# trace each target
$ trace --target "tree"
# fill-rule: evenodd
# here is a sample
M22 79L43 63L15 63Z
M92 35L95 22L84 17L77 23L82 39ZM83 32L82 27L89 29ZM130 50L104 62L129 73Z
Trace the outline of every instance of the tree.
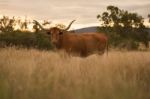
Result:
M107 11L106 11L101 14L97 15L97 18L100 22L103 28L108 31L108 29L111 29L111 32L114 32L112 33L107 33L110 38L114 38L113 39L115 43L115 37L119 37L121 39L133 39L133 41L138 41L142 42L147 46L148 39L147 38L147 33L145 32L144 19L144 18L136 13L132 13L125 10L119 9L118 7L112 6L111 5L107 7ZM123 40L121 41L125 41L127 40ZM120 35L118 36L115 35ZM149 16L150 18L150 15Z
M35 33L38 33L40 29L38 24L36 22L33 26L33 28L35 31Z
M148 14L149 21L150 23L150 14Z
M24 22L21 22L21 27L20 25L21 29L22 30L27 30L28 28L28 20L27 22L26 18Z
M103 25L106 26L119 27L117 26L122 27L126 27L130 28L128 27L132 28L135 27L133 28L138 28L142 26L144 21L142 16L140 16L136 13L129 13L128 11L122 10L117 7L113 6L108 6L107 9L107 11L102 13L102 15L98 15L97 17L101 22L102 20Z
M55 26L61 29L65 29L67 27L63 24L59 23L57 24L55 24Z
M10 32L14 31L14 28L16 24L15 18L13 17L12 19L8 18L10 17L4 16L0 19L0 30L3 32Z
M45 26L47 25L50 25L52 23L46 20L43 20L45 21L41 24Z

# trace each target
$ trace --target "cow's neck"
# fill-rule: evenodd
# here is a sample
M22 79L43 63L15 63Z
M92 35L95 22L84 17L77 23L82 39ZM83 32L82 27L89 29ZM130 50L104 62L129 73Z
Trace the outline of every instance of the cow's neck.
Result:
M63 47L64 37L64 35L61 35L59 38L59 40L57 48L60 49Z
M57 48L60 49L64 48L67 38L69 34L67 33L63 34L62 36L60 36L59 40L59 44L58 44ZM68 43L69 43L69 42L68 41Z

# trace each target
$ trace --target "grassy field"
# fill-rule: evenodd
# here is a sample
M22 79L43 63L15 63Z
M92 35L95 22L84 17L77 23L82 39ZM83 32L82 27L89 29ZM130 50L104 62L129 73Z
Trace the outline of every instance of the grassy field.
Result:
M0 99L150 99L150 52L109 52L108 55L99 56L97 55L93 55L86 58L74 57L68 57L65 53L61 52L57 53L49 51L40 51L32 49L28 50L29 49L6 48L4 49L0 49Z

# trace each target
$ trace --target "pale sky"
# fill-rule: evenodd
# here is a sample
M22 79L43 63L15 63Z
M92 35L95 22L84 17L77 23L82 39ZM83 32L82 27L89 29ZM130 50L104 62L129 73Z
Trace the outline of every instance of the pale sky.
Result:
M96 18L97 14L99 14L105 11L106 11L106 7L109 5L114 5L119 7L119 8L127 10L132 12L136 12L143 16L143 17L147 18L148 13L150 13L150 0L0 0L0 15L17 16L26 16L30 17L34 19L41 20L49 20L53 22L57 22L66 24L73 20L74 19L76 19L76 21L73 26L75 27L80 26L87 26L89 25L92 26L100 24Z

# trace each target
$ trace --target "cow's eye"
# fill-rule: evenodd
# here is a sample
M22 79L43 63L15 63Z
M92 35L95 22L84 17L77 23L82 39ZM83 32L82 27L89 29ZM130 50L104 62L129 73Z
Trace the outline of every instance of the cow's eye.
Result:
M62 35L63 34L62 30L60 33L59 31L59 35Z
M48 35L51 35L51 32L47 32Z

